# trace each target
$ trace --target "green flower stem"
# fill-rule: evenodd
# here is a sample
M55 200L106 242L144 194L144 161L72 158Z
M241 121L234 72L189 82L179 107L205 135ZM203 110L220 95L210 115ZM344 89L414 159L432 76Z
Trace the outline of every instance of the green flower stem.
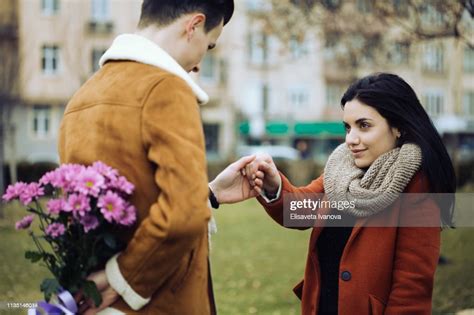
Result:
M43 255L46 253L44 249L33 232L30 233L30 234L37 248L42 255ZM51 265L50 265L48 261L43 259L43 260L47 266L47 267L54 275L54 271Z

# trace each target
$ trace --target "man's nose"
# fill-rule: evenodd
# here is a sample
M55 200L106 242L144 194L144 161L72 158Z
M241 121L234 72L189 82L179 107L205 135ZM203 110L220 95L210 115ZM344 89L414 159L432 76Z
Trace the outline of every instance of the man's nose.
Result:
M196 72L196 73L200 71L200 64L199 64L195 66L194 66L192 70L192 72Z

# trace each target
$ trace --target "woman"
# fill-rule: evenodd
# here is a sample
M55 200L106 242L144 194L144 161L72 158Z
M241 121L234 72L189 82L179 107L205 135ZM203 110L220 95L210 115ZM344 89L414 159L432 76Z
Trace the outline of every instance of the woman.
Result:
M453 194L435 202L429 198L420 198L416 204L402 204L397 197L402 193L454 193L456 181L452 163L440 137L411 87L401 78L393 74L381 73L365 77L352 84L342 98L341 103L346 134L345 142L335 149L329 158L323 174L306 187L295 188L277 169L269 156L259 156L245 168L245 172L257 192L263 188L263 197L257 198L270 216L283 226L283 196L292 193L324 193L329 201L349 200L355 202L355 206L341 211L345 218L354 223L343 227L314 227L311 236L304 278L293 290L302 301L302 314L431 314L433 281L440 251L440 221L447 225L452 225ZM421 210L427 225L406 226L419 219ZM391 226L380 224L381 217L388 215ZM396 223L405 222L403 226Z

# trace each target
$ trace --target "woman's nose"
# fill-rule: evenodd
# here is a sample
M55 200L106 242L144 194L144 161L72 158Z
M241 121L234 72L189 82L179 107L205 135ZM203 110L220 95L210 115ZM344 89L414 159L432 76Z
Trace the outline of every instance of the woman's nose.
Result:
M360 143L360 139L358 134L356 131L352 130L350 130L346 135L346 144L349 145L356 145Z

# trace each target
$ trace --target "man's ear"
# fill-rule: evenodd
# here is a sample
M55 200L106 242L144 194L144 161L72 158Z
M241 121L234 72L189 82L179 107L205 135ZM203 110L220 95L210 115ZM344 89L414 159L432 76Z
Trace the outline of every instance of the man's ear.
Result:
M188 41L189 40L193 37L195 32L197 28L202 27L204 27L205 22L206 18L204 14L200 13L196 13L198 14L193 14L187 22L185 28Z

